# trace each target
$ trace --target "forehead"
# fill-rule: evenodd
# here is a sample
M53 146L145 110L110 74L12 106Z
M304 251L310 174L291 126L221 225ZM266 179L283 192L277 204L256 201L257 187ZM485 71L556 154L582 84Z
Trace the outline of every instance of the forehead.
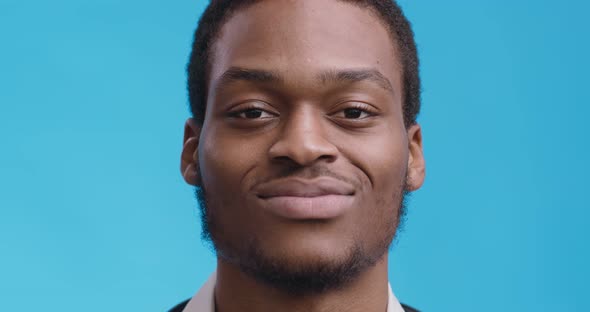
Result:
M373 68L379 71L391 81L396 89L401 83L401 68L399 64L399 57L390 34L379 18L368 9L359 7L352 4L334 0L275 0L271 1L260 1L233 14L222 28L213 48L212 63L210 77L212 82L230 67L253 68L281 72L287 79L295 81L306 80L318 72L341 68Z

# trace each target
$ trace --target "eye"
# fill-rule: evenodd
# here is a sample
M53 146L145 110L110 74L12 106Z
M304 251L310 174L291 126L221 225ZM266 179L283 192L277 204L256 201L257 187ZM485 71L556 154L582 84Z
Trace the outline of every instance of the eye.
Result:
M230 117L241 119L264 119L276 117L276 114L267 111L263 109L254 107L249 107L251 108L246 108L235 110L237 111L229 112L228 115Z
M333 116L338 118L349 119L363 119L374 116L374 114L371 109L369 105L360 103L355 103L351 106L343 109L334 114Z
M344 110L343 111L344 117L348 119L360 119L365 118L370 116L371 115L367 112L361 109L355 108L348 108Z
M260 109L249 109L234 113L234 117L249 119L257 119L270 118L274 117L273 115L267 112Z

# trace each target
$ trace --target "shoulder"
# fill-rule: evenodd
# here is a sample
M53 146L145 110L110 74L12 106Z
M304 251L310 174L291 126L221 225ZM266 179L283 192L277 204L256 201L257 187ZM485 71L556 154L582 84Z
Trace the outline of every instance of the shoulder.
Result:
M188 299L178 304L169 310L168 312L182 312L190 300L191 299ZM419 312L419 311L407 305L403 304L402 305L402 306L405 312Z
M418 312L420 311L416 309L404 304L401 304L403 309L404 309L405 312Z
M190 300L191 299L188 299L178 304L169 310L168 312L182 312L183 310L186 306Z

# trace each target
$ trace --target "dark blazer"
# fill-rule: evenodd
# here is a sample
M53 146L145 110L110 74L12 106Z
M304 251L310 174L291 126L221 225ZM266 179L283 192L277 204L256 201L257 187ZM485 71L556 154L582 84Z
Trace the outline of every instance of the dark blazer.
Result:
M187 300L182 302L171 309L167 312L182 312L183 310L190 300L190 299ZM409 306L402 304L402 306L405 312L419 312L419 311Z

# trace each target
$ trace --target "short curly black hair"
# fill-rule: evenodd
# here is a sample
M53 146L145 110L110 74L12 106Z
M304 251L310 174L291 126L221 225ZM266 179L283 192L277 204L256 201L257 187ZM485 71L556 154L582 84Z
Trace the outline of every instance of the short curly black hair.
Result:
M191 112L196 121L201 124L204 119L207 101L207 91L212 59L212 48L222 26L237 10L243 9L262 0L211 0L201 17L194 35L192 49L187 67L187 80L188 94ZM378 16L387 27L400 54L402 68L403 90L403 109L405 126L408 127L416 123L416 119L420 109L420 99L421 85L419 73L419 63L418 54L411 25L397 3L393 0L337 0L355 5L370 10Z

